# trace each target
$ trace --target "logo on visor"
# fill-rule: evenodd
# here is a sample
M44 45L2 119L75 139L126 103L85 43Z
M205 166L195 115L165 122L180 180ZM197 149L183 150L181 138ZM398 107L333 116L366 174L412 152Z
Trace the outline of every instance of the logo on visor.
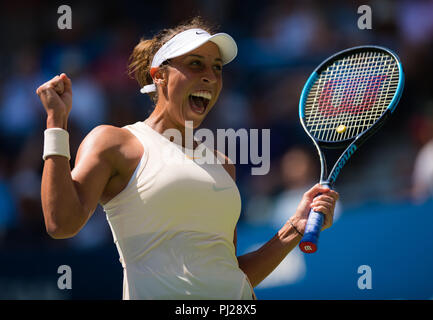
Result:
M196 33L197 35L206 34L206 32L200 32L196 31Z

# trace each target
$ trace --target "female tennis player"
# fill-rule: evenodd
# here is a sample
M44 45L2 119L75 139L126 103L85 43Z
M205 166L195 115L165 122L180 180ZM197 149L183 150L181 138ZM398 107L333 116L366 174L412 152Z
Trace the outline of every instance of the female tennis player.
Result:
M255 299L253 288L272 272L284 258L299 242L311 207L325 214L324 230L332 225L334 208L339 194L317 184L304 194L296 211L274 237L256 251L236 257L236 225L240 215L241 201L235 182L235 167L224 155L225 164L198 164L193 158L183 162L170 162L163 158L167 149L173 156L185 154L187 147L185 143L186 121L198 127L215 104L222 88L222 66L234 59L237 53L236 42L226 33L213 34L201 19L194 19L189 23L162 31L152 39L140 41L131 54L130 71L140 84L141 92L150 94L155 103L154 112L146 119L121 128L102 124L92 130L82 142L78 150L74 170L70 166L69 136L67 130L68 116L72 106L72 82L66 74L59 75L39 87L37 92L47 113L47 128L44 134L44 165L41 188L42 205L47 232L55 239L74 237L86 223L99 203L105 210L124 271L123 299ZM182 144L174 142L164 134L170 129L178 131L183 136ZM192 148L197 148L201 143L195 142ZM210 150L213 156L217 156L216 150Z

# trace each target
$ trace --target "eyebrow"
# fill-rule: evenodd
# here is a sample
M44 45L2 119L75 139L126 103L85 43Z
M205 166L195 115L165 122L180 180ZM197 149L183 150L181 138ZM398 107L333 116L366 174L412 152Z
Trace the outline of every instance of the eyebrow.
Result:
M191 54L187 56L189 56L196 57L204 59L204 56L199 55L195 54ZM220 58L215 58L215 61L222 62L222 59Z

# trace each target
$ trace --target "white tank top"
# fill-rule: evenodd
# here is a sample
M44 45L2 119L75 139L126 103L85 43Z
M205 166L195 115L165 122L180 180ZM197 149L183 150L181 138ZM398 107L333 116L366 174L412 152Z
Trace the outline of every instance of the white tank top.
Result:
M240 196L236 184L221 164L199 164L193 160L186 158L183 147L171 141L141 121L124 127L133 133L142 143L144 151L139 164L125 189L103 206L116 244L124 271L123 292L123 299L255 299L254 292L246 276L238 266L233 240L234 230L240 214L241 204ZM214 152L206 147L206 152Z

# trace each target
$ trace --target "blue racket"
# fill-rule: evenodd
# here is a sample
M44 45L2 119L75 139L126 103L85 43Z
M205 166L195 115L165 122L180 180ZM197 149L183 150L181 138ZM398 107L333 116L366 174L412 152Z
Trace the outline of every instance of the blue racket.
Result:
M396 54L385 48L377 46L361 46L344 50L332 56L319 65L307 80L302 92L299 105L300 121L304 129L315 145L319 154L321 166L320 184L333 188L335 182L343 167L366 139L370 137L389 117L394 111L400 99L404 85L404 75L401 63ZM316 252L320 233L324 219L324 214L312 210L309 215L304 234L299 246L302 251L306 253ZM345 149L328 174L328 169L323 149Z

